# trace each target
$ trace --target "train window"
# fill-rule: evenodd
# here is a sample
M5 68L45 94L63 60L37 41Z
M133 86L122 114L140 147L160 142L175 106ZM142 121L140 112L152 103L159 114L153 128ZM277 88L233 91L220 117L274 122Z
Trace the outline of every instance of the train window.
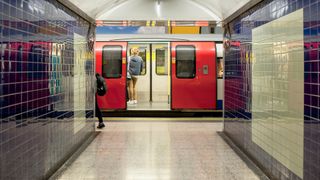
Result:
M188 45L190 46L177 46L176 49L176 77L179 78L194 78L196 73L196 59L195 48L196 47Z
M166 61L166 50L164 49L156 49L156 74L159 75L168 75L168 65Z
M223 68L223 58L217 58L217 77L220 79L224 78L223 77L223 71L224 73Z
M120 46L105 46L103 47L102 58L102 76L106 78L120 78L122 75L122 47Z
M143 61L144 62L143 65L141 72L140 76L141 75L146 75L146 49L140 49L140 53L139 54Z

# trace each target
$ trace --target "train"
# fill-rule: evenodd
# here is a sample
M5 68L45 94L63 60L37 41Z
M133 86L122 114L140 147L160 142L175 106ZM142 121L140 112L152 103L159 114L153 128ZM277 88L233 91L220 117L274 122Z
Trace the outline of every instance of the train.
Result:
M222 40L195 40L176 38L167 39L133 38L129 38L127 34L125 39L111 40L108 38L97 36L95 45L96 67L96 72L100 74L105 80L109 90L105 96L97 96L98 105L104 111L152 110L181 111L185 110L192 111L197 111L201 110L210 111L221 111L223 106L223 77L221 73L223 72L223 47ZM138 103L133 105L127 103L127 62L131 55L130 53L132 48L138 48L144 63L141 74L138 77L137 85Z

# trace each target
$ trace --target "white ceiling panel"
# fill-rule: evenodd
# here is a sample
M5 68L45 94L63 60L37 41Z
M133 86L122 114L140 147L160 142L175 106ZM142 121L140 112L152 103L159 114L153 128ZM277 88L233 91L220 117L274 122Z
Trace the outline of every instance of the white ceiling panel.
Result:
M99 20L202 20L219 21L223 20L232 14L237 10L250 1L251 0L180 0L92 0L88 1L80 0L67 0L69 1L78 7L88 15L94 19Z

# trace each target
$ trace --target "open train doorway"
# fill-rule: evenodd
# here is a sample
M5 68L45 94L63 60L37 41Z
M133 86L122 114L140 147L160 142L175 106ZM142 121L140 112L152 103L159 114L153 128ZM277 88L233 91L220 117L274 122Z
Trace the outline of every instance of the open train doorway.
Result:
M143 66L141 72L141 74L137 76L138 79L135 87L137 94L137 103L127 103L127 110L170 110L170 56L169 43L131 42L133 43L128 43L127 54L127 60L132 56L131 51L132 48L136 48L139 49L139 55L143 60ZM127 87L127 95L129 90ZM127 101L129 100L127 97ZM128 88L128 82L127 85Z

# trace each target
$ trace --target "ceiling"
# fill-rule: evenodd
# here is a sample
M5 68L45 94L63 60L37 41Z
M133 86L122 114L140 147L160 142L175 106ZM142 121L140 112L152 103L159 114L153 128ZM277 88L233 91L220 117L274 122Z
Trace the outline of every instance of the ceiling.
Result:
M87 14L87 15L96 20L182 20L180 21L189 20L201 20L216 21L218 22L224 20L251 0L92 0L88 1L80 0L67 0L75 5Z

